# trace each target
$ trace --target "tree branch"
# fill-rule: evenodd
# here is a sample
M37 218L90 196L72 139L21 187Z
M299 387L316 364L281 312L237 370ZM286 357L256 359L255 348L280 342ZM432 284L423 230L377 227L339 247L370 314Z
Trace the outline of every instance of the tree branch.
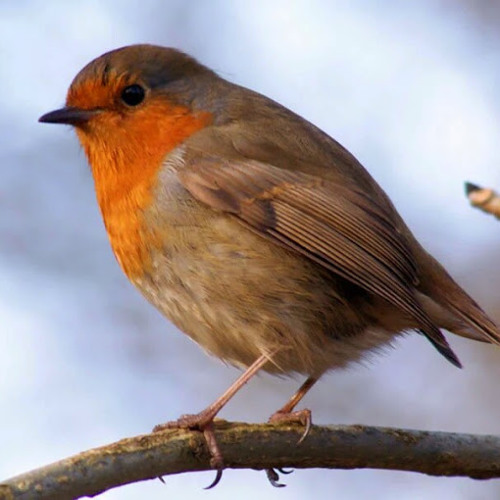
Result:
M494 215L495 217L500 218L500 195L490 188L483 188L469 182L465 182L465 188L466 194L472 206L476 207L487 213Z
M361 426L313 426L309 435L301 444L297 445L303 429L295 426L284 425L232 423L216 420L216 435L228 468L338 468L342 469L365 468L388 469L419 472L436 476L466 476L477 479L500 478L500 437ZM93 496L116 486L176 473L209 470L209 458L203 435L197 431L167 430L161 432L124 439L115 443L85 452L10 479L0 484L0 499L65 499Z

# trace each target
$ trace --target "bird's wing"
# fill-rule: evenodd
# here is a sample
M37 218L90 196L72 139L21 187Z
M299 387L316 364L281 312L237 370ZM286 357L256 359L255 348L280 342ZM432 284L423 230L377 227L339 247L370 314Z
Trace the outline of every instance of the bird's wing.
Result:
M377 205L363 191L301 172L282 169L269 164L247 159L227 160L216 156L196 155L184 164L178 173L181 182L194 198L216 210L231 213L255 231L288 248L301 254L364 289L383 298L413 318L423 332L441 353L456 365L460 364L439 329L431 320L415 297L413 290L418 281L414 259L405 241L382 206Z

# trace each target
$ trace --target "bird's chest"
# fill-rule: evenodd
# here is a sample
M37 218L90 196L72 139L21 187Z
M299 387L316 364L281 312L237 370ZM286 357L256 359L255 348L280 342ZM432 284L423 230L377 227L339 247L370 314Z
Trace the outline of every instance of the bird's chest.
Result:
M193 202L178 180L175 168L167 167L164 171L141 177L123 185L115 184L115 189L97 193L99 204L112 249L122 269L129 279L135 283L145 276L155 276L159 270L154 256L169 248L169 243L175 240L175 235L178 229L182 230L196 224L188 204Z
M157 232L146 224L144 218L144 204L138 203L138 199L145 198L145 193L141 193L143 186L138 186L136 190L128 196L115 200L110 207L101 208L104 222L112 249L121 268L131 281L147 272L151 267L151 249L159 244Z
M177 179L176 170L167 166L150 189L147 202L138 205L137 200L144 200L146 196L139 186L112 206L104 218L111 245L118 262L127 276L151 302L183 329L187 328L185 317L195 322L202 321L207 324L207 316L218 294L214 291L223 286L225 269L230 251L231 228L224 228L229 217L206 208L191 197Z

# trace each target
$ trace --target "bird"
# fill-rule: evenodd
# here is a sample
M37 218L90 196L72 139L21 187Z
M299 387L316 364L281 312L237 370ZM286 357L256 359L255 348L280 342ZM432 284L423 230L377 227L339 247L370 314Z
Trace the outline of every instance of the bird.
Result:
M65 106L42 116L40 122L73 125L91 167L98 203L113 252L124 273L154 307L211 355L245 370L223 395L204 410L155 427L155 431L175 426L204 432L218 481L225 464L214 435L213 419L238 390L260 371L286 376L304 376L306 380L286 404L271 416L270 422L299 422L305 426L304 439L311 424L310 409L295 410L298 403L324 373L358 362L414 329L454 366L462 366L441 330L478 341L500 345L500 330L471 297L452 279L443 266L420 245L384 191L350 152L319 128L270 98L226 80L190 56L174 48L143 44L122 47L104 54L87 64L75 77L68 91Z

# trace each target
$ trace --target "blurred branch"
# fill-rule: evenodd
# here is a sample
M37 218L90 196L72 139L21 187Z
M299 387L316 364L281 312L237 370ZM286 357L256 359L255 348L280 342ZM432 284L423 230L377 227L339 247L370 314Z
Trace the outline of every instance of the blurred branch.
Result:
M466 194L471 204L487 213L491 214L500 219L500 196L493 189L487 188L482 188L472 183L466 182L465 187Z
M216 420L216 435L228 468L248 468L261 469L291 467L296 468L338 468L342 469L365 468L388 469L419 472L436 476L465 476L479 479L500 478L500 437L359 426L313 426L309 435L301 444L296 444L304 429L288 425L230 423L225 421ZM0 499L65 499L96 495L110 488L129 483L184 472L210 470L208 453L202 433L182 430L167 430L161 432L124 439L118 442L88 451L10 479L0 484Z

